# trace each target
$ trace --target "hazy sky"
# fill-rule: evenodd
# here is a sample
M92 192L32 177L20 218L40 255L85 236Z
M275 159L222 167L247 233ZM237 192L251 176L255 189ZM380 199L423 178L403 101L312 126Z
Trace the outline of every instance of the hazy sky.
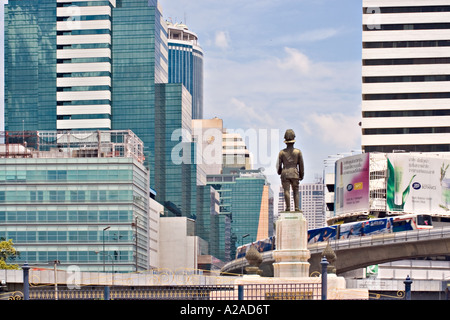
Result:
M218 117L224 119L224 126L228 128L247 130L275 129L280 131L279 144L271 149L275 163L279 148L284 148L283 137L285 129L292 128L297 133L296 146L303 151L306 175L304 182L312 182L316 175L322 176L323 162L328 156L360 149L361 89L361 1L351 0L209 0L160 0L165 18L175 23L183 22L199 36L200 44L204 51L205 67L204 118ZM271 181L278 183L278 178L272 169L274 164L270 163L267 172ZM250 147L255 155L261 152L257 146Z
M292 128L296 133L296 146L302 150L305 163L305 182L312 182L316 175L322 176L323 162L328 156L360 149L360 128L358 124L361 117L361 1L350 0L160 0L165 19L178 23L184 23L199 36L199 41L204 53L205 68L204 91L204 118L218 117L223 119L225 128L251 134L256 133L257 140L248 141L258 167L266 167L266 174L274 185L273 191L277 192L279 179L274 170L278 150L284 147L283 136L286 129ZM3 105L3 88L0 84L0 106ZM0 45L4 38L0 34Z

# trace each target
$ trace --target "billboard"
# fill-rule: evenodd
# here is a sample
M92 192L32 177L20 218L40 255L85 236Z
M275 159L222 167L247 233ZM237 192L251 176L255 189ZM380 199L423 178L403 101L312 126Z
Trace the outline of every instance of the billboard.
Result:
M369 208L369 153L364 153L366 154L357 155L344 158L336 161L335 172L335 214L338 215L347 213L362 212L368 212Z
M381 219L373 219L364 221L360 221L352 223L347 223L340 225L339 235L339 239L346 239L355 237L359 237L369 235L374 235L382 233L391 233L393 230L393 218L385 218Z
M386 194L387 210L391 212L420 213L434 213L436 214L449 213L450 205L450 159L446 159L438 157L428 157L421 155L395 153L391 154L387 154L387 179Z

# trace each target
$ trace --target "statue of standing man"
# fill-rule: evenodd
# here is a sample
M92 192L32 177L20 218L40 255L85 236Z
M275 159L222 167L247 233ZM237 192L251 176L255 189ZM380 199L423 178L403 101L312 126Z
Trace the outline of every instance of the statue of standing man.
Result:
M277 164L277 171L281 178L282 186L284 190L284 195L286 207L286 211L290 211L290 187L292 187L294 200L295 211L300 211L299 206L299 182L304 178L304 166L302 154L299 149L294 148L295 138L295 134L292 129L288 129L286 132L284 137L287 147L279 152Z

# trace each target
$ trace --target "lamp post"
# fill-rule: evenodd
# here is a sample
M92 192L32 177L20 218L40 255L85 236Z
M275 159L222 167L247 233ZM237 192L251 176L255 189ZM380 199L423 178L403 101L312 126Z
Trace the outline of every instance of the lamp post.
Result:
M109 227L111 226L108 226L103 229L103 272L105 272L105 231L111 228Z
M248 233L246 234L244 234L241 238L241 245L244 245L244 238L248 237L249 236L251 235ZM243 276L244 272L243 263L241 266L241 273Z
M59 260L55 260L53 261L54 267L54 279L55 287L54 285L55 291L55 300L58 300L58 295L57 278L57 270L56 266L61 263L60 262Z
M327 300L327 279L328 275L327 272L327 268L329 263L324 255L320 263L322 267L322 281L321 288L322 296L322 300Z
M131 226L135 228L135 271L138 272L138 217L135 217L135 222L133 222L132 221Z

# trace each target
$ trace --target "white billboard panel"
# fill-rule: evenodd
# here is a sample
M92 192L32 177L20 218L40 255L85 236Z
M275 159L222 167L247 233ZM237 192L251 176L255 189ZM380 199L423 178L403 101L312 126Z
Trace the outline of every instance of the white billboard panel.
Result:
M391 212L420 213L428 213L441 214L450 213L450 159L420 155L396 153L391 154L387 154L387 181L386 192L387 210Z

